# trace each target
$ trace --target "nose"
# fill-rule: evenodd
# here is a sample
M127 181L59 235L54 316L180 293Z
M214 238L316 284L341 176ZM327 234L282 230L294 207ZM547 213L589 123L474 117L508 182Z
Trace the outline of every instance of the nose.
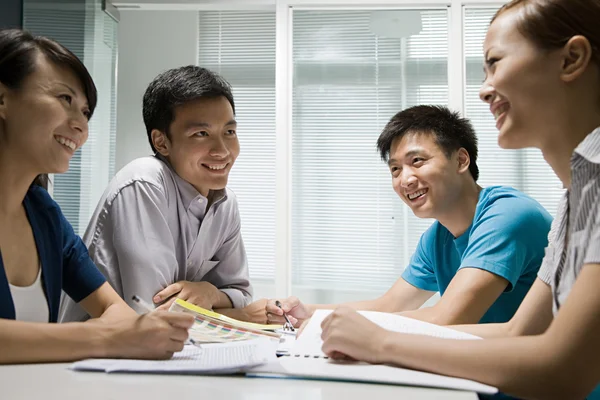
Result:
M83 113L79 112L73 112L69 120L69 124L70 128L78 134L82 139L80 146L87 140L89 127L89 122L87 118Z
M209 154L213 157L222 158L226 158L230 153L229 149L223 138L219 137L216 137L212 144Z
M416 184L417 182L417 178L411 168L404 168L401 173L399 177L400 181L400 186L403 188L410 188Z
M480 89L479 94L480 99L484 102L490 104L493 102L495 95L495 91L493 87L487 81L484 81Z

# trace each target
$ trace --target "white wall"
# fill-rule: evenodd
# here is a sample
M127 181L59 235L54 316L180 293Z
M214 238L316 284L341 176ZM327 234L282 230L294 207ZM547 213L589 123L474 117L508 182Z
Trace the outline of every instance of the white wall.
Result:
M159 73L171 68L197 63L198 31L198 13L191 11L154 11L120 10L121 19L119 25L118 87L117 94L117 130L115 171L117 171L133 159L149 155L151 151L142 117L142 97L147 86Z

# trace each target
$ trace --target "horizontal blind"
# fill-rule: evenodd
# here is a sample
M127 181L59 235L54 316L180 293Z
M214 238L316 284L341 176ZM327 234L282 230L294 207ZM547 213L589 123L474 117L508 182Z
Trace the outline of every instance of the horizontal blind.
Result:
M236 11L199 12L198 65L220 73L232 85L236 109L237 130L241 148L240 154L231 172L228 186L236 193L241 214L243 239L246 247L252 281L274 282L275 270L275 88L275 12Z
M447 68L448 38L448 15L446 9L417 11L422 23L421 30L408 37L398 37L392 32L372 32L373 14L369 11L294 11L293 16L293 75L292 198L292 274L294 291L309 289L336 291L384 291L401 275L422 233L432 221L417 219L392 190L389 170L376 151L376 141L383 127L394 114L404 108L421 103L448 104ZM400 24L415 16L415 11L388 10L389 17Z
M82 60L84 59L84 42L85 32L84 28L85 10L83 6L60 9L44 7L32 2L24 2L23 19L23 27L34 34L48 37L57 41L66 47ZM72 225L75 231L79 233L85 228L85 222L80 223L81 190L82 174L82 153L80 148L72 158L68 172L54 175L53 186L53 196L61 208L66 218Z
M483 186L502 184L512 186L523 191L537 200L554 216L558 202L563 192L562 185L552 170L544 160L539 150L534 149L514 150L501 149L497 142L498 132L488 104L480 100L479 91L484 78L483 67L483 44L490 21L497 9L483 8L464 8L464 50L466 74L465 103L465 114L472 122L477 132L479 143L479 153L478 164L480 168L480 178L479 183Z

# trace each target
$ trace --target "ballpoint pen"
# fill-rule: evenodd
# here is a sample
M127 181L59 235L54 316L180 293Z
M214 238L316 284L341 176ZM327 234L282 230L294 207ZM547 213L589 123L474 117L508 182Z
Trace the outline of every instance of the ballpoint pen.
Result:
M295 332L295 329L291 323L287 315L283 309L281 304L278 299L275 302L275 305L281 309L283 313L283 316L286 321L286 322L284 325L284 330L290 330L291 332Z
M145 311L147 312L151 312L154 311L154 307L149 304L136 295L133 295L132 298L133 301Z
M132 300L143 309L147 312L151 312L155 309L149 304L136 295L132 295ZM201 347L201 344L190 337L189 336L186 344L191 344L198 347Z

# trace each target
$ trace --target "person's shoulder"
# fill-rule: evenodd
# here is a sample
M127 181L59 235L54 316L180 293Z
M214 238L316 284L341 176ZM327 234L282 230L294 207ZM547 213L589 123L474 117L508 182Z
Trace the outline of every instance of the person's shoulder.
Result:
M46 189L40 186L34 184L31 185L26 194L26 200L33 206L31 211L36 211L54 209L58 209L59 207L57 203L55 202Z
M136 159L130 162L117 172L106 189L105 196L109 202L113 199L127 187L137 184L142 184L166 194L171 189L175 187L174 179L174 173L167 164L153 156L149 156Z
M480 219L493 215L500 216L507 220L514 221L521 221L524 223L533 223L538 222L549 227L552 221L552 217L544 207L536 200L524 193L514 188L506 186L493 186L484 189L478 207L480 209L479 216Z

